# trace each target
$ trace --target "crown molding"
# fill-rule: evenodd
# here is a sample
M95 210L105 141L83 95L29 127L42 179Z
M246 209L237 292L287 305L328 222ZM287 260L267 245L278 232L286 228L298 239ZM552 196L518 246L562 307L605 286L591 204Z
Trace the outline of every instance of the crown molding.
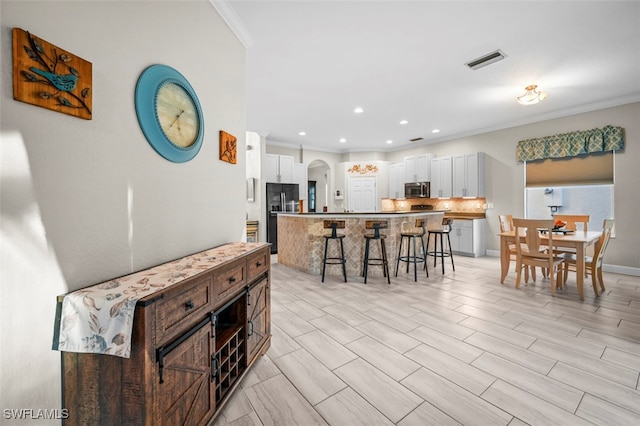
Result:
M209 0L209 2L214 8L243 45L245 48L249 48L253 44L253 40L249 32L236 13L232 6L230 6L230 1L222 0Z

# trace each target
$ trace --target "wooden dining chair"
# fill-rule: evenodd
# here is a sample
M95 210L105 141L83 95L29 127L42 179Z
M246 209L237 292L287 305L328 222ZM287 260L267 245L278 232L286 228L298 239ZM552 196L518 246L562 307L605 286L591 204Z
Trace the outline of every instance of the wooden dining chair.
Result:
M548 272L552 296L555 296L556 284L562 283L562 266L564 259L555 255L554 250L546 250L547 247L553 247L553 234L552 232L554 221L553 219L546 220L542 219L523 219L513 218L516 242L522 242L519 244L515 244L516 252L516 260L517 274L515 287L519 288L521 276L521 272L524 266L546 268ZM548 242L546 247L542 245L539 232L546 232L548 236Z
M603 281L602 268L603 257L609 241L614 223L614 219L605 219L603 222L603 226L602 233L599 240L596 242L593 256L585 256L585 274L591 274L593 288L596 296L599 296L598 286L596 280L596 275L601 289L603 293L605 290L605 286ZM563 253L558 256L564 259L563 278L563 284L566 284L570 265L576 266L577 257L575 253Z
M578 223L580 226L582 231L587 232L588 230L588 223L590 219L590 215L580 214L554 214L554 221L561 221L566 223L565 229L571 231L578 231Z
M564 230L576 232L580 230L581 231L588 232L588 223L590 219L590 215L586 214L554 214L554 222L561 221L565 223ZM556 254L569 253L575 253L575 249L569 248L561 248L563 249L556 250ZM572 270L575 270L574 265L571 265ZM588 253L592 255L593 251Z
M500 232L510 232L514 230L513 223L513 219L512 215L498 215L499 225ZM531 268L531 271L529 267L525 265L524 274L525 283L528 283L529 277L529 272L531 272L531 278L532 276L533 281L536 281L536 275L535 268ZM509 243L508 248L510 257L510 261L516 262L516 254L515 243L513 244Z

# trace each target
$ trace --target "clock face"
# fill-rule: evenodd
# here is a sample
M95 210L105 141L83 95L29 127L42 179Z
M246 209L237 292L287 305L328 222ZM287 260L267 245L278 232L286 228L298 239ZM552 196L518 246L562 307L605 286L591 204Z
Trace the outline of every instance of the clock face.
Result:
M156 112L159 123L166 137L174 144L183 148L189 147L194 144L197 138L199 130L198 114L193 100L187 91L179 85L171 82L165 82L158 90L156 98Z

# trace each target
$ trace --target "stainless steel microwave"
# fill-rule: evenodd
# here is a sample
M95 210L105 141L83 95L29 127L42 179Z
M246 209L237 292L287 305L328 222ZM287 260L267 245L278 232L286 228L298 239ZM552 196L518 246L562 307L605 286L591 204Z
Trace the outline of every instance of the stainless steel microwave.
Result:
M430 182L413 182L404 184L405 192L405 198L430 198Z

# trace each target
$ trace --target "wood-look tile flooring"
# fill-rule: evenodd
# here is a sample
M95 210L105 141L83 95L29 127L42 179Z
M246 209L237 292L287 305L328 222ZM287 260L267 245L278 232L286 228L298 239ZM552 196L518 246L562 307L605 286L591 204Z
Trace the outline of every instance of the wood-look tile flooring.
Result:
M429 266L430 279L422 271L416 284L411 273L400 272L389 286L383 277L369 277L366 286L358 276L344 284L337 268L322 284L319 276L310 276L272 261L272 346L254 366L217 419L215 425L521 425L578 425L585 424L640 425L640 277L605 273L606 293L597 299L587 278L584 303L578 299L573 272L565 289L552 298L547 279L516 289L513 265L504 285L499 284L499 259L486 257L476 259L457 256L455 273L448 262L444 273Z

